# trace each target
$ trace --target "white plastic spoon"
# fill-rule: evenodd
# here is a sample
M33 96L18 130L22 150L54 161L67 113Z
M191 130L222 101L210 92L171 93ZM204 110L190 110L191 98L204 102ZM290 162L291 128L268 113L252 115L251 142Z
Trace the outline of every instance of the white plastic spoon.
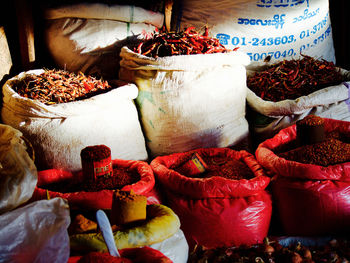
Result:
M111 226L109 220L107 216L103 210L98 210L96 213L96 217L98 225L102 233L102 235L107 246L108 250L110 254L111 255L115 257L120 257L120 255L116 246Z

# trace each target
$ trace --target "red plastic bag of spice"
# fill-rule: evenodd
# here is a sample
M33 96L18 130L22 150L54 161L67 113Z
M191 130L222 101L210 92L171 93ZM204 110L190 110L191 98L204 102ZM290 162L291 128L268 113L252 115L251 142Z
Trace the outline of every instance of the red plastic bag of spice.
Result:
M261 242L268 232L272 210L270 194L265 190L270 181L253 155L245 151L235 151L228 148L203 148L187 152L157 157L150 163L156 178L165 193L168 204L180 218L182 228L191 249L197 243L208 248L246 244L253 244ZM206 171L193 178L180 173L175 170L191 157L196 151L206 164Z
M280 221L284 231L288 235L302 235L306 236L315 235L322 235L338 233L344 234L347 229L350 229L350 162L345 162L327 166L309 164L293 161L280 157L279 154L284 148L293 143L296 139L296 124L282 130L272 138L265 141L259 145L256 151L256 157L258 161L273 178L271 185L273 199L277 209L277 215ZM329 119L325 119L324 129L327 134L336 132L345 136L350 136L350 122ZM347 154L344 148L343 154ZM334 160L339 157L333 156Z
M137 194L143 195L147 196L147 204L161 204L161 196L155 185L155 180L153 172L149 164L143 161L127 160L116 159L112 160L113 174L111 180L101 181L95 184L91 181L86 182L81 171L74 173L68 171L56 169L51 169L42 171L38 171L38 181L37 186L30 201L58 197L66 198L71 208L82 208L91 210L102 209L111 209L112 203L113 189L120 189L126 191L132 190Z

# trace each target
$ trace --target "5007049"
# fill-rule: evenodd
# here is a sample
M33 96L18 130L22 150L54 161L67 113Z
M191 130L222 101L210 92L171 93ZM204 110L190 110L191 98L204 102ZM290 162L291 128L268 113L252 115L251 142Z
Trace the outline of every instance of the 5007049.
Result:
M289 57L296 55L293 48L288 50L280 51L275 51L259 53L253 53L249 52L246 54L250 57L251 61L262 61L268 57L269 56L272 58L277 59Z

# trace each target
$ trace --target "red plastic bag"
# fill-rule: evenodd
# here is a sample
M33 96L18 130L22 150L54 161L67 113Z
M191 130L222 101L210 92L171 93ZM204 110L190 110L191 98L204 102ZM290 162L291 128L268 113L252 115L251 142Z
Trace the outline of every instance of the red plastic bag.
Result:
M67 199L71 208L83 208L91 210L104 209L111 209L112 202L113 190L104 190L93 192L87 192L83 191L79 192L65 193L49 191L40 187L52 183L56 183L65 180L75 180L82 177L82 170L76 173L55 169L48 169L50 170L38 171L38 183L33 195L31 201L35 200L46 199L48 191L50 198L57 197L61 197ZM135 169L141 178L139 181L133 184L124 186L121 190L128 191L132 190L137 194L147 196L147 204L161 204L161 195L155 187L155 180L153 172L149 164L143 161L126 160L116 159L112 161L113 168L114 167L128 168L133 170Z
M265 176L261 166L258 164L253 155L245 151L236 151L226 148L210 148L206 149L199 149L188 152L172 154L167 156L161 156L154 159L151 163L156 179L160 184L167 198L168 204L180 218L181 226L191 249L197 243L206 247L210 248L222 246L229 246L245 244L253 244L262 242L268 231L271 217L272 208L270 195L265 190L270 181L269 177ZM202 156L216 156L223 155L226 157L244 161L252 171L255 177L251 179L232 180L217 176L206 178L193 178L187 177L169 168L175 165L186 156L192 155L195 152Z
M258 161L274 179L272 180L271 184L273 199L276 204L279 218L286 234L289 235L321 235L335 233L342 233L350 227L350 162L324 167L319 165L305 164L287 160L278 156L274 153L274 149L290 142L296 139L296 124L282 130L272 138L265 141L259 145L256 151L256 157ZM325 119L325 132L338 131L344 134L350 134L350 122L329 119Z

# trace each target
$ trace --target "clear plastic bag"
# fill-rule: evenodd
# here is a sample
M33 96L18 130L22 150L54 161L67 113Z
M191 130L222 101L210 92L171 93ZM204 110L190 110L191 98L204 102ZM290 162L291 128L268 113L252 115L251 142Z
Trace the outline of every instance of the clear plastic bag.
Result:
M70 250L68 233L67 229L70 223L69 209L67 202L61 198L55 198L50 200L43 200L31 203L25 206L3 214L0 217L0 262L22 263L23 262L37 262L64 263L68 261Z

